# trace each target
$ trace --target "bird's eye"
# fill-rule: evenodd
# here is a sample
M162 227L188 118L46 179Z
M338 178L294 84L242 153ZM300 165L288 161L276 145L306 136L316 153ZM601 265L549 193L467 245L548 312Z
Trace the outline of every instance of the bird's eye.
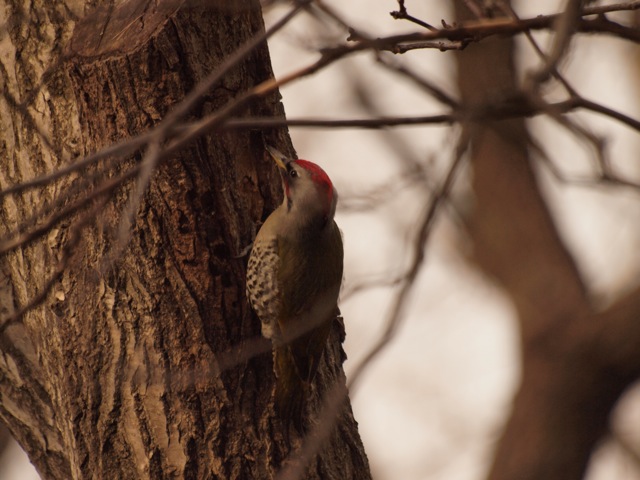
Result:
M289 176L292 178L294 178L298 177L298 173L295 169L291 169L289 172Z

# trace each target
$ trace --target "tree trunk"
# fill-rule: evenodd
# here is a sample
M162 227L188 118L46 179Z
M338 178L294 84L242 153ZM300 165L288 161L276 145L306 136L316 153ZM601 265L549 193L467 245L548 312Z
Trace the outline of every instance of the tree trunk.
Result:
M492 480L576 480L583 477L593 450L606 432L610 413L622 393L640 374L640 291L636 290L600 313L593 312L589 294L570 252L561 239L542 195L528 151L530 145L524 118L479 122L472 125L471 156L473 175L474 210L467 227L474 247L474 258L480 268L502 286L511 298L517 310L521 335L522 361L521 386L514 400L512 412L496 450L494 462L488 477ZM517 90L513 38L492 38L470 46L457 55L458 82L463 100L468 107L477 109L508 100ZM463 1L456 1L457 17L462 21L471 17Z
M132 234L120 258L110 262L111 253L119 248L118 228L132 190L130 181L104 204L90 202L79 214L57 224L43 237L2 257L0 299L4 316L16 311L38 295L59 266L65 267L43 302L0 334L0 415L43 478L157 479L162 478L272 479L290 450L301 442L284 434L272 407L273 370L269 351L244 361L235 347L259 335L259 323L249 308L244 294L246 253L258 225L279 202L279 178L263 152L264 137L285 140L286 131L213 133L190 144L158 167L133 223ZM4 189L154 127L197 83L263 27L258 1L234 2L126 1L91 9L89 5L34 0L27 11L21 0L4 0L8 28L0 40L7 53L0 60L4 97L0 99L0 186ZM72 188L67 204L83 194L84 182L94 174L94 186L135 166L145 151L113 164L109 160L41 187L2 199L2 234L10 232L32 212ZM365 479L371 477L349 404L345 404L330 439L308 469L308 478ZM263 44L218 84L199 105L192 118L222 107L244 90L272 76L267 47ZM341 325L336 323L318 378L318 392L326 391L335 381L344 383ZM247 108L255 115L284 115L279 99L274 95ZM64 261L65 249L71 250L70 261Z

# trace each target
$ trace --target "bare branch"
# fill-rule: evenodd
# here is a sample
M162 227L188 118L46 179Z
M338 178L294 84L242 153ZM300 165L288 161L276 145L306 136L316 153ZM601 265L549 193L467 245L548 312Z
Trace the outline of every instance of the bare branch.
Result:
M437 100L453 109L456 109L460 107L459 102L430 81L424 78L406 66L393 61L382 54L377 56L378 63L390 71L399 74L408 79L417 86L431 95Z
M184 141L203 133L204 125L209 121L213 126L211 130L219 129L224 130L270 128L286 126L304 128L357 128L374 129L403 126L437 124L451 124L462 120L503 119L518 117L529 117L548 113L553 111L559 114L564 114L582 109L589 110L617 120L635 130L640 131L640 121L618 111L583 98L577 97L555 103L540 103L536 106L526 101L508 102L476 107L469 111L461 109L456 113L411 117L384 117L360 119L282 118L260 117L250 117L238 119L230 119L221 125L217 125L217 113L196 122L184 124L177 127L176 131L182 133Z
M0 190L0 199L4 196L21 192L46 185L65 176L79 171L93 165L101 160L113 157L126 157L148 142L152 136L152 132L145 132L131 138L107 147L76 162L47 174L20 183ZM119 158L114 161L119 161Z
M134 190L129 197L127 205L122 213L118 229L118 234L116 240L116 244L113 248L110 254L111 259L115 259L119 258L129 241L131 234L134 221L153 174L162 156L160 142L154 140L149 143L147 150L143 159L139 164L138 173ZM107 264L112 263L109 260Z
M544 61L546 65L550 65L546 55L535 39L530 31L523 32L524 33L528 41L540 59ZM576 96L575 91L573 88L560 73L556 65L553 65L551 72L556 79L561 83L570 96ZM497 0L503 12L512 18L519 21L519 17L508 1L502 0Z
M640 121L618 111L581 97L572 100L576 107L577 108L581 108L598 113L619 121L620 122L635 130L640 131Z
M451 124L459 120L458 115L454 114L440 114L436 115L412 117L386 117L351 119L292 118L251 117L236 119L230 119L218 127L220 130L251 129L281 127L285 126L307 128L352 128L377 129L389 127L436 124ZM176 130L187 132L198 127L198 124L185 124Z
M402 43L411 42L444 39L454 41L469 41L478 42L485 38L496 35L512 35L532 30L544 30L554 28L561 14L543 15L532 18L518 20L501 18L493 19L486 18L481 20L466 22L460 25L452 26L435 31L423 32L382 37L371 40L358 39L357 43L349 47L353 49L364 49L391 50ZM636 43L640 42L640 31L634 27L627 27L608 20L601 15L594 19L583 18L593 14L593 8L584 8L576 22L575 30L584 33L608 33ZM597 11L601 13L621 10L617 5L610 8L599 7ZM628 4L626 10L640 9L640 0Z

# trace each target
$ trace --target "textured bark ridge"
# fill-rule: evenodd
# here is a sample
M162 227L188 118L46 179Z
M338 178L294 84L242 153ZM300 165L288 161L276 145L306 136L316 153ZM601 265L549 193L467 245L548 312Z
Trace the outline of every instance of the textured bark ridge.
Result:
M0 335L0 415L44 478L158 479L163 478L271 479L290 449L273 414L271 353L263 354L224 370L219 360L244 340L259 336L259 323L250 310L244 292L246 258L241 255L254 236L256 227L279 202L279 180L263 150L263 135L275 136L276 132L215 133L198 140L159 167L135 219L132 236L122 257L112 265L105 260L117 245L117 226L131 189L131 184L97 212L95 225L84 230L67 269L43 303ZM11 26L1 39L12 53L0 60L5 98L0 97L0 188L52 170L75 159L150 128L201 79L263 26L258 2L126 2L96 10L54 2L34 1L27 13L18 0L4 2ZM33 299L51 273L74 228L63 222L42 239L1 259L0 298L3 315ZM370 478L367 462L349 406L345 406L333 435L308 472L309 478ZM265 45L225 77L193 114L198 116L226 104L238 94L272 75ZM1 234L11 231L24 216L54 198L61 189L98 170L88 170L49 186L4 199L0 216ZM340 341L344 331L337 322L320 370L318 392L324 392L334 381L344 382ZM284 115L278 97L250 105L250 113L265 116ZM138 153L113 171L111 176L141 159ZM50 133L50 146L37 134L37 127Z

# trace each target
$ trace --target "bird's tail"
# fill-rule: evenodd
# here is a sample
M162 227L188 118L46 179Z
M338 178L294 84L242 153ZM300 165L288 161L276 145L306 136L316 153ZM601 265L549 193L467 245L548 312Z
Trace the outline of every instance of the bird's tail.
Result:
M301 377L297 369L292 355L289 346L283 345L274 349L274 366L276 377L275 402L276 411L282 422L288 427L293 424L293 425L299 433L304 433L303 418L308 393L308 385Z

